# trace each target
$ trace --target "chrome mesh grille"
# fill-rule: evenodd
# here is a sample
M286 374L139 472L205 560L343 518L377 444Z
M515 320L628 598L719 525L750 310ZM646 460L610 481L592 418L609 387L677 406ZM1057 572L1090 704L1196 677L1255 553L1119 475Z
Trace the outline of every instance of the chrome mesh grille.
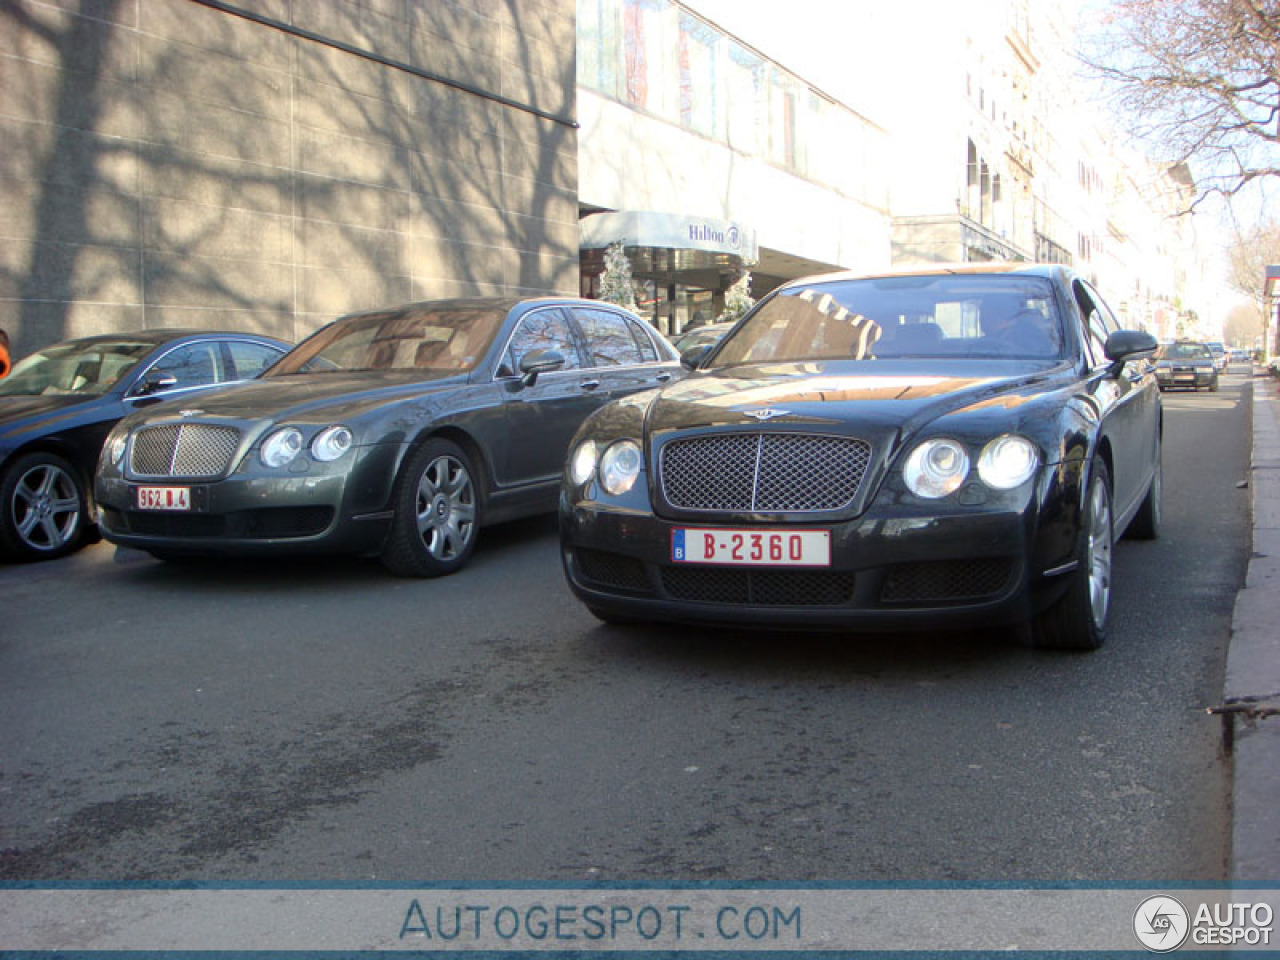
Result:
M843 509L855 498L870 461L871 446L861 439L796 433L725 433L678 439L666 445L660 453L660 476L666 502L680 509L726 512L819 512Z
M212 477L224 475L229 469L240 441L240 433L236 428L209 424L181 423L142 428L134 436L131 447L130 470L134 475L153 477Z

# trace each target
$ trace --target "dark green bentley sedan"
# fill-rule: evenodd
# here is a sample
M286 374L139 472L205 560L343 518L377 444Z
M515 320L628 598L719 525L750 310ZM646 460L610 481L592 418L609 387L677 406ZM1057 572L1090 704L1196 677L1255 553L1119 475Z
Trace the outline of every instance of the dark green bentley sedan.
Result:
M392 572L408 576L436 576L454 572L468 560L483 525L554 510L568 442L585 417L607 401L675 379L683 374L675 350L654 329L626 311L602 302L562 298L435 300L340 318L301 343L256 381L187 403L161 405L123 420L106 440L94 483L101 531L113 543L143 549L164 560L204 555L323 552L377 555Z

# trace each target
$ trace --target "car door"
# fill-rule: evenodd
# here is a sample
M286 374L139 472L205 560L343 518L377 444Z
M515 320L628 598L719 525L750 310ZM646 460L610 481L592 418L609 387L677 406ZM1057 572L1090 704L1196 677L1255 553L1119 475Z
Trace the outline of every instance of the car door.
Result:
M1157 448L1159 401L1150 364L1144 361L1130 361L1118 375L1110 373L1110 362L1105 355L1105 343L1108 336L1119 328L1115 317L1097 292L1087 283L1078 279L1074 282L1076 299L1084 318L1088 349L1093 361L1089 389L1102 410L1102 430L1110 438L1113 458L1113 499L1117 513L1127 510L1145 493L1158 452Z
M600 391L611 399L667 383L678 375L680 368L678 358L669 346L657 340L642 322L621 312L593 304L588 306L572 306L570 313L577 327L587 364L600 383Z
M601 404L600 381L595 372L585 370L577 338L564 308L556 306L536 308L520 319L509 341L495 378L502 390L506 438L497 455L495 468L499 485L508 488L521 485L559 482L569 443L581 422ZM521 359L535 350L551 350L563 355L565 362L560 369L539 373L531 384L520 372Z

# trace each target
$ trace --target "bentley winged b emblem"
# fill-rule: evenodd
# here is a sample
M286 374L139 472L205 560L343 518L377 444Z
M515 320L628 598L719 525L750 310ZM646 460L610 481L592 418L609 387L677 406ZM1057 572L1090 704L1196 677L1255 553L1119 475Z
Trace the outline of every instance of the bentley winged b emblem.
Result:
M792 412L782 409L778 409L765 407L752 410L746 410L742 411L743 415L747 416L762 422L778 417L788 415Z

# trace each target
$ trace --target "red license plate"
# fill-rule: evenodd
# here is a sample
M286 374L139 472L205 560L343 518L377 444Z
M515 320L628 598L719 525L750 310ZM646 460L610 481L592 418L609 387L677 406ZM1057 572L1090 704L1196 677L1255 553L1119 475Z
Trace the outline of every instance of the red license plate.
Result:
M823 567L830 566L830 533L824 530L735 529L725 528L677 528L672 531L671 558L675 563L763 566Z
M187 511L191 510L190 499L190 487L165 487L143 486L137 488L137 506L139 510L158 511Z

